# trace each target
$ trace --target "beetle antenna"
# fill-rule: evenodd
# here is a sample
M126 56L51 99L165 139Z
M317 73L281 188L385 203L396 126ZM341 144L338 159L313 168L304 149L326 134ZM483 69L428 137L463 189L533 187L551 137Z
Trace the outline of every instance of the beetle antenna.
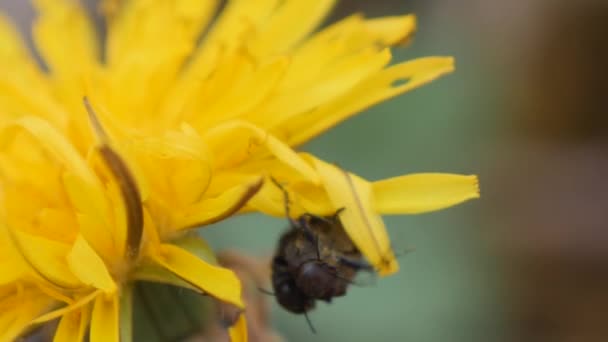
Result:
M363 270L369 272L374 272L375 270L373 266L368 263L364 261L355 260L346 257L340 256L339 258L339 262L346 266L347 266L357 271Z
M273 183L282 191L284 199L284 204L285 212L286 216L289 221L291 226L297 228L301 226L291 217L290 210L290 203L289 194L285 188L278 181L278 180L271 176L270 178Z
M276 295L276 294L270 291L260 287L258 287L258 291L259 291L264 294L267 295L275 297Z
M305 310L304 315L308 325L311 330L312 333L315 334L317 333L316 330L313 325L306 311Z

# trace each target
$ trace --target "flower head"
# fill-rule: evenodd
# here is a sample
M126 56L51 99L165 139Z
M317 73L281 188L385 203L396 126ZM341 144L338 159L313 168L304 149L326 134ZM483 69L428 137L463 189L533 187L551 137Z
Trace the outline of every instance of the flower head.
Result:
M55 340L61 341L81 340L89 328L91 341L116 341L130 338L130 284L142 280L161 282L194 289L241 308L240 283L231 271L217 266L212 253L204 241L190 233L193 228L216 222L238 212L259 211L273 215L285 215L280 189L265 180L272 176L288 189L297 213L327 214L346 207L341 219L350 237L382 275L398 269L380 214L414 213L440 209L479 195L475 176L431 174L403 176L373 183L293 149L365 108L419 86L454 69L450 57L429 57L392 65L389 47L408 40L416 25L412 15L370 19L354 15L316 32L335 1L232 0L211 22L220 1L125 0L104 2L108 32L102 45L90 19L78 2L66 0L35 0L38 15L33 28L34 46L46 65L41 69L7 19L0 18L0 201L0 307L0 340L10 340L35 324L61 317ZM232 339L246 338L243 317L232 330Z

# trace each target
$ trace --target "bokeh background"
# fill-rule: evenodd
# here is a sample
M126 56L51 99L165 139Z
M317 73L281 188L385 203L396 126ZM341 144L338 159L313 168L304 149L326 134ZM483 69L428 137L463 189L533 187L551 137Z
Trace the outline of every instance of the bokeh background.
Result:
M456 72L433 83L370 109L302 148L365 177L375 179L416 172L450 172L480 175L482 199L432 214L386 217L386 223L396 250L415 250L400 257L401 271L395 276L378 280L369 286L351 288L347 296L321 306L309 316L319 333L312 336L304 317L289 314L273 304L273 327L288 341L415 341L419 342L584 341L608 341L608 182L608 38L608 2L597 0L568 1L552 0L525 1L475 0L342 0L328 22L358 11L370 16L407 13L418 14L418 32L410 47L394 49L394 61L430 55L453 55L457 61ZM286 225L284 220L248 214L207 228L201 232L218 249L236 249L260 258L269 257ZM0 0L0 5L25 23L32 15L18 0Z

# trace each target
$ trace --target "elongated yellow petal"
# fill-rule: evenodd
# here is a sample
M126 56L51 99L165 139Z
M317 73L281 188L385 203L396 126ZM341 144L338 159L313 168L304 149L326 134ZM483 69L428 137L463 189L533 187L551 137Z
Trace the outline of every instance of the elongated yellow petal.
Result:
M241 297L241 285L239 280L233 272L225 268L212 265L200 259L194 255L178 247L168 244L161 245L161 256L152 256L156 262L199 289L204 292L218 299L235 305L240 308L244 307Z
M226 218L237 212L259 191L263 183L263 177L257 177L244 184L228 189L221 195L217 197L206 199L189 208L178 221L177 226L183 229L210 224Z
M95 251L104 256L114 255L117 250L113 238L113 230L108 228L112 225L109 215L103 213L109 213L108 205L105 198L92 196L93 191L102 189L97 189L71 173L65 173L63 177L63 182L67 194L73 207L77 210L76 216L81 234L83 234L88 241L92 241Z
M336 73L335 68L356 61L358 56L366 51L381 51L385 47L396 41L405 40L410 36L415 25L413 18L410 16L382 18L367 20L360 15L355 14L328 26L305 41L293 52L291 65L284 79L284 85L288 88L292 88L296 85L308 84L313 87L316 82L324 80ZM309 65L316 65L311 69Z
M247 323L246 318L244 313L240 315L240 316L236 323L231 327L229 328L230 342L248 342Z
M139 267L137 267L132 275L133 280L167 284L178 287L189 289L196 292L202 292L199 288L194 286L185 280L159 265L152 262L148 262L144 261Z
M142 170L137 178L143 177L142 182L148 184L147 188L154 188L155 201L164 201L171 208L187 206L199 200L207 187L211 179L212 163L209 148L202 138L191 126L183 124L180 130L172 130L159 137L125 137L120 143L125 151L130 152L125 156L131 156Z
M93 308L91 317L90 338L90 342L119 342L119 338L120 334L119 329L119 299L117 294L112 295L100 295L96 297Z
M68 305L55 310L51 311L39 316L31 321L31 324L37 324L47 322L62 316L66 314L75 310L80 309L87 305L97 297L102 294L102 290L96 290L78 298L77 300L72 303Z
M304 113L283 124L276 130L278 135L285 138L290 146L299 145L309 140L355 114L375 104L418 87L429 82L446 73L450 72L454 69L452 57L427 57L401 63L382 70L364 81L357 87L325 105L309 113Z
M82 309L73 311L64 315L61 319L54 336L53 342L70 342L83 341L89 323L90 315L90 311L87 307Z
M13 26L6 17L0 14L0 57L1 63L0 68L3 76L0 80L0 107L3 111L0 115L0 124L5 120L16 117L17 115L34 114L49 119L60 127L64 124L65 114L50 95L50 90L46 77L42 74L19 33Z
M5 219L0 216L0 271L0 286L10 283L20 278L27 270L27 265L19 256L18 251L15 247L13 241L12 241L6 226L1 221Z
M375 200L374 207L378 212L385 214L413 214L427 212L441 209L452 206L470 199L479 198L479 189L477 177L472 175L467 176L463 175L432 173L426 174L414 174L391 178L379 181L373 183L373 191Z
M374 203L372 184L361 178L315 158L311 157L322 178L329 197L336 208L346 208L340 215L340 219L349 237L362 253L377 270L379 274L384 276L394 273L399 269L391 248L387 232L381 217L377 213L373 207Z
M49 309L53 301L32 287L11 284L0 288L0 293L2 293L2 298L0 298L0 341L16 341L19 336L31 325L32 319Z
M117 63L134 55L145 53L152 55L157 51L162 51L167 39L183 39L185 43L194 44L196 38L200 31L206 27L211 19L219 3L218 0L199 1L195 0L160 1L154 2L143 0L131 0L124 2L118 13L110 19L108 42L108 59L110 63ZM142 52L142 47L149 50Z
M33 235L16 230L11 233L15 245L26 261L33 269L38 274L45 279L59 287L66 288L76 288L80 286L80 282L69 269L65 258L69 252L71 246L38 236Z
M325 104L344 94L348 94L350 90L381 70L384 66L388 64L391 58L390 49L379 50L375 48L370 48L360 53L355 54L334 65L309 83L290 84L286 78L283 88L266 105L256 109L255 115L248 118L253 122L263 127L273 127L297 115L307 115L309 111Z
M365 26L374 36L379 37L382 43L388 45L392 45L406 43L408 42L416 27L416 19L414 15L406 15L402 16L383 17L365 21Z
M93 25L87 16L84 10L77 2L65 0L36 0L34 2L39 12L39 16L33 28L33 34L37 49L43 57L50 70L57 76L61 78L70 77L76 77L97 63L99 45ZM70 48L66 49L65 42L69 42Z
M65 164L65 167L73 172L79 177L88 182L92 183L96 182L95 177L75 148L65 136L46 121L36 117L29 116L13 121L10 126L2 127L5 129L4 134L10 133L7 130L12 127L19 127L31 134L39 143L43 147L62 163Z
M3 272L0 272L0 285L6 284L14 281L18 279L26 272L25 265L21 261L13 255L6 257L6 255L0 255L0 268Z
M230 121L215 127L211 130L207 132L205 137L209 144L211 150L215 152L217 168L226 168L237 165L247 159L250 155L256 151L256 147L265 146L270 153L314 183L319 183L319 178L314 169L295 152L281 141L267 132L254 125L241 121Z
M29 133L41 148L46 151L66 169L63 179L65 188L73 206L78 209L84 216L90 218L89 222L93 222L97 224L83 227L96 229L81 229L87 240L95 242L93 246L95 250L103 255L107 255L112 248L111 236L104 227L108 227L108 209L103 190L99 181L75 148L64 136L47 122L39 118L28 116L16 120L2 130L2 135L9 138L13 130L19 128Z
M75 276L84 284L89 285L108 293L112 293L116 291L116 285L104 263L104 262L95 252L81 234L79 235L74 243L70 252L67 257L67 261L70 269Z
M329 12L336 2L336 0L317 0L312 2L308 1L284 1L281 6L276 9L269 19L264 22L259 38L254 40L250 45L251 50L255 55L260 56L283 53L292 47L317 27Z
M157 126L156 120L149 120L150 113L154 112L172 87L182 69L184 61L189 57L197 43L198 34L212 17L218 1L198 1L194 0L162 1L133 0L124 3L122 10L110 20L107 44L107 54L108 66L111 71L108 75L108 91L111 101L110 111L120 113L121 119L138 126ZM126 92L130 96L123 96Z
M199 91L191 91L189 105L182 109L184 120L192 121L194 126L203 130L225 121L247 117L249 112L255 112L257 108L267 102L273 102L276 95L277 88L289 67L290 59L286 57L277 57L263 64L257 63L250 56L243 52L237 52L233 55L223 58L208 80L200 84ZM190 83L195 86L200 83Z
M240 45L247 36L243 34L244 32L243 27L249 27L255 29L264 23L275 9L280 0L258 0L254 2L247 0L231 0L227 5L211 28L200 47L199 51L193 55L192 66L201 66L208 62L210 53L216 45L224 45L224 48L231 50Z
M8 18L4 15L0 13L0 58L3 62L0 68L7 71L30 73L35 63L24 43L23 39Z

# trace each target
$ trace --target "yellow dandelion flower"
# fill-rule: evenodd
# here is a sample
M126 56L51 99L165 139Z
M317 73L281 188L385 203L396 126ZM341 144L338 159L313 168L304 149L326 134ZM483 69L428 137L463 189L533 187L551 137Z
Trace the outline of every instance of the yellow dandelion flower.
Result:
M345 207L341 218L351 238L381 274L391 274L397 267L380 214L414 213L440 209L479 195L475 176L431 174L403 176L372 183L308 155L293 149L367 107L429 82L454 68L450 57L429 57L392 65L389 46L409 40L416 23L409 15L371 19L354 15L316 32L335 0L231 0L213 21L219 0L129 0L104 2L107 35L102 45L91 20L76 0L35 0L38 16L32 29L35 46L46 68L40 68L6 18L0 18L0 233L0 341L11 340L34 325L60 317L55 341L81 340L88 330L92 341L130 340L130 284L141 279L191 288L242 308L240 285L233 273L216 265L208 245L190 233L192 228L216 222L238 212L257 211L284 216L281 191L265 180L270 175L286 185L300 212L326 214ZM231 331L233 340L247 340L243 316ZM89 109L82 104L85 96L90 99Z

